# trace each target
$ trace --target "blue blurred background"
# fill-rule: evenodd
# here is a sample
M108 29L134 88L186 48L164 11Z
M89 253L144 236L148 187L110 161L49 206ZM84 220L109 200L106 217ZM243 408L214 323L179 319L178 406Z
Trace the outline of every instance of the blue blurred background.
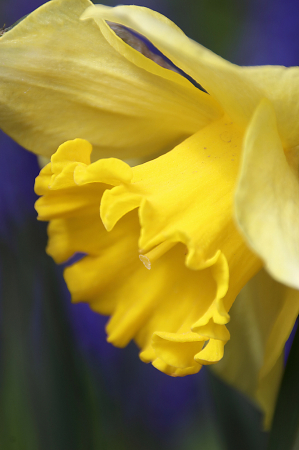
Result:
M37 222L33 206L35 199L33 184L39 170L35 156L25 151L2 133L0 137L0 411L0 448L6 450L58 450L139 449L204 450L265 449L267 437L260 429L260 415L246 399L222 383L205 369L197 375L175 379L166 376L139 361L137 349L133 343L125 349L117 349L106 343L104 327L107 319L91 312L86 304L72 305L62 277L62 272L44 252L47 238L45 224ZM238 64L272 64L297 65L299 57L299 8L296 0L159 0L145 0L138 3L163 13L176 23L191 37L227 59ZM10 25L42 4L40 0L0 0L0 25ZM106 1L108 5L116 5L116 1Z

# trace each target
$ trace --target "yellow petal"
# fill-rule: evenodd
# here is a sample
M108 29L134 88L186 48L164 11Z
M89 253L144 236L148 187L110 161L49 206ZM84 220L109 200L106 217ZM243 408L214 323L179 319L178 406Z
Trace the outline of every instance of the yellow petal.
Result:
M135 268L140 269L136 256L138 252L137 239L139 229L137 215L133 213L124 218L125 231L121 226L115 228L111 234L107 233L102 224L99 215L94 214L92 222L83 217L78 216L73 220L74 228L66 227L58 229L54 221L50 223L48 252L56 259L60 252L60 246L56 245L59 239L63 246L76 252L84 252L87 256L71 266L67 267L64 273L65 279L72 296L72 301L87 301L94 310L102 314L113 314L117 306L123 301L130 300L130 290L126 292L126 296L122 299L117 296L118 289L122 288L122 283L130 279ZM128 336L125 331L118 341L118 346L123 346L122 342L131 340L133 336ZM126 320L125 313L121 319ZM142 293L142 284L140 288Z
M273 319L271 330L269 334L265 349L264 363L259 375L260 379L263 379L271 371L279 357L283 351L285 343L287 340L298 316L299 310L299 292L293 289L284 287L280 307L274 315L274 304L271 305Z
M289 336L299 312L299 293L274 281L265 271L261 271L246 285L238 296L230 312L231 320L228 326L231 338L225 347L223 360L213 367L213 370L225 380L251 397L265 413L265 426L269 428L274 410L276 398L283 371L283 352L285 343Z
M183 242L189 250L185 263L194 270L212 266L217 280L227 276L223 264L215 265L219 257L219 248L223 252L231 267L231 272L236 274L237 292L246 281L237 271L241 261L246 273L245 265L251 266L251 255L235 227L232 215L232 204L233 192L238 172L242 134L232 122L224 118L206 127L165 155L139 166L132 168L133 176L131 183L118 186L105 192L101 204L101 217L106 228L110 230L121 217L129 211L139 206L139 213L142 229L139 245L144 254L164 242ZM224 297L225 292L221 292L218 297Z
M185 368L178 368L168 365L162 360L158 358L156 358L152 363L155 368L164 373L170 376L175 377L184 377L184 376L193 374L198 373L202 366L198 364Z
M219 102L224 110L231 118L242 126L246 126L259 102L265 97L273 102L277 116L279 129L285 144L292 147L299 144L298 108L299 100L299 68L271 67L240 67L226 61L185 36L183 32L173 23L161 14L146 8L135 6L119 6L112 8L101 5L93 5L83 13L82 18L93 18L99 22L104 19L119 23L135 30L146 37L163 53L180 68L193 78L207 90L211 96Z
M131 169L122 161L117 165L114 159L87 164L90 148L85 141L77 140L65 143L52 158L52 163L42 170L40 177L49 179L49 168L53 173L47 190L45 182L37 183L43 187L43 197L35 204L42 220L50 219L48 252L59 262L64 261L77 252L86 253L85 257L65 270L65 278L74 301L87 301L95 311L112 316L107 325L108 340L118 346L124 346L133 338L142 350L140 357L169 374L176 376L199 372L202 364L214 364L222 357L224 344L230 337L225 325L229 320L228 311L238 290L261 264L247 248L233 224L231 212L233 175L236 171L231 151L237 151L239 132L233 128L231 123L221 121L167 154L152 163ZM110 175L112 184L117 184L111 191L120 196L127 191L135 189L144 207L139 209L139 219L131 204L127 209L120 208L125 217L119 217L109 233L105 231L99 216L99 206ZM143 256L153 262L152 270L147 270L139 259L138 243L140 219L143 234L148 233L149 221L157 224L160 235L156 246ZM203 213L192 216L189 210L195 199L203 201L203 207L208 203L207 195L211 197L222 218L209 231L204 229ZM214 162L215 170L225 167L219 193L208 187L208 181L213 182L209 151L214 149L219 162ZM179 222L182 214L174 214L168 206L182 207L173 200L178 198L177 188L185 203L186 221ZM169 211L173 231L169 232L161 220L163 213ZM147 216L146 203L151 204L152 216ZM198 185L198 178L203 183L203 193ZM105 195L104 211L110 196ZM229 252L228 237L234 248ZM115 203L122 205L122 200L115 197ZM154 175L151 169L153 163L157 165ZM81 160L75 162L74 154ZM146 241L156 241L151 236ZM169 175L165 169L172 168ZM235 263L230 259L234 253ZM192 259L187 253L192 250ZM241 266L238 257L243 257ZM198 227L193 228L195 219ZM169 191L165 198L166 186ZM67 198L69 204L65 211Z
M77 186L64 189L51 190L47 196L47 198L42 197L38 199L35 205L38 212L38 220L48 220L62 217L60 216L71 217L79 213L84 214L86 209L94 202L98 199L107 186L102 184L100 192L98 188L93 185L89 185L78 190ZM38 178L36 185L39 189L42 182ZM41 192L37 188L35 192Z
M87 0L53 0L39 8L0 38L0 127L27 149L48 157L66 140L77 138L88 139L94 147L93 158L114 155L122 158L141 157L168 149L222 114L215 101L194 86L182 76L159 66L124 43L104 24L100 27L93 21L82 21L78 18L91 3ZM122 52L133 55L130 60L123 56Z
M288 162L277 129L274 110L269 101L264 100L257 109L248 128L245 139L243 160L241 169L241 173L235 199L236 209L236 216L240 227L251 247L263 260L268 271L275 279L292 287L299 288L299 236L298 232L299 220L299 195L298 166L292 168Z
M38 220L46 220L62 217L72 217L80 211L81 214L87 214L84 210L97 202L107 187L105 183L112 185L130 181L132 177L131 168L124 162L114 158L102 159L90 166L90 156L92 148L89 142L81 139L74 139L76 140L66 142L60 146L57 151L51 158L51 163L46 166L41 170L40 174L35 183L35 192L39 195L47 195L46 201L43 197L37 200L36 205L39 213ZM95 177L95 172L101 181L100 186ZM97 205L96 214L99 215L99 207Z
M110 342L116 343L121 340L125 344L134 337L141 348L146 348L149 344L152 345L152 337L156 331L176 334L185 339L185 332L189 331L193 320L205 311L215 295L215 283L209 271L201 272L191 272L184 265L184 246L177 246L163 256L157 262L155 271L148 271L140 262L136 251L135 256L135 266L130 276L127 280L122 279L120 283L112 288L118 300L117 308L107 327ZM200 296L200 301L196 301L199 295L198 286L202 286ZM129 231L123 228L124 235ZM123 256L124 264L128 264ZM136 233L136 242L139 237ZM121 226L120 222L117 226Z
M255 85L264 92L264 97L268 98L273 105L276 114L277 120L278 131L283 143L284 148L290 148L299 145L299 124L298 120L299 110L299 67L262 66L256 67L242 67L243 74L249 80L254 80Z
M196 333L189 332L182 334L162 332L154 333L153 340L153 347L156 353L156 356L161 359L169 365L178 368L183 368L195 366L197 365L193 357L202 349L205 340Z
M199 352L194 358L196 362L207 365L212 364L218 363L223 357L224 353L224 344L226 343L221 340L217 340L211 339L208 343L204 348L204 349Z
M213 300L205 311L191 325L192 332L222 341L229 339L229 333L225 334L221 327L217 328L213 324L224 326L229 320L228 311L236 295L242 287L261 265L260 261L251 254L235 228L232 216L232 196L238 168L242 136L234 124L224 118L210 125L185 141L169 153L142 165L132 168L133 176L131 183L120 185L104 193L101 205L101 216L107 229L111 230L124 214L139 206L139 214L141 226L141 234L139 242L142 253L140 257L148 269L155 271L159 260L176 242L183 242L189 250L186 259L186 266L195 271L209 268L217 284ZM180 357L173 352L173 360L168 354L174 351L176 339L171 339L171 346L163 334L163 346L159 335L159 351L165 348L166 354L164 358L159 353L159 358L169 366L173 365L173 361ZM223 351L220 345L210 343L202 355L198 355L198 360L213 362Z
M242 126L246 125L258 103L264 95L264 89L254 83L254 78L243 76L241 68L226 61L190 39L174 24L161 14L146 8L135 6L119 6L112 8L101 5L93 5L84 12L81 19L93 18L99 22L103 19L122 24L135 30L147 38L165 55L175 64L199 83L215 99L219 102L224 110L231 118Z

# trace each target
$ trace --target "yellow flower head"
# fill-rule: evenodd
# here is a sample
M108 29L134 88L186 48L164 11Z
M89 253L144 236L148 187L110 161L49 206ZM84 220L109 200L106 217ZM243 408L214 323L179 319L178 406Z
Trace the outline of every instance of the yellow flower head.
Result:
M74 301L88 301L95 311L112 316L107 326L108 340L118 346L125 346L133 337L142 349L141 358L147 362L152 361L156 367L171 375L183 375L198 372L202 364L212 364L222 358L224 344L230 337L225 325L229 320L228 312L238 292L261 265L260 261L247 247L234 224L232 216L232 194L238 166L240 136L226 120L221 119L203 129L163 156L133 168L118 159L101 159L91 164L89 160L91 146L84 140L67 141L52 157L52 162L43 169L36 182L36 192L41 196L36 205L40 220L50 220L48 251L58 263L65 261L77 252L86 253L86 257L65 270L65 278Z
M74 301L86 301L97 312L111 316L107 326L108 340L118 346L124 346L133 338L141 349L140 358L168 374L178 376L199 372L202 365L216 363L222 359L225 345L231 337L228 330L239 329L227 345L229 355L218 365L223 376L257 399L270 416L282 368L281 359L282 349L299 311L299 238L296 225L299 217L298 157L299 143L299 69L279 67L236 67L189 39L168 19L148 9L134 6L105 7L92 5L88 0L53 0L34 12L0 39L1 127L28 149L45 156L53 156L36 181L36 191L41 197L36 203L39 219L50 221L48 253L60 264L79 252L85 255L80 261L66 268L65 279ZM230 327L229 312L237 295L263 264L272 276L292 289L279 288L275 300L268 302L266 293L257 293L253 283L246 291ZM128 45L120 36L130 34L130 28L144 36L175 65L163 64L149 53L146 57L135 44ZM184 72L196 82L192 84L180 71ZM133 168L123 161L134 160ZM133 44L140 39L133 35Z

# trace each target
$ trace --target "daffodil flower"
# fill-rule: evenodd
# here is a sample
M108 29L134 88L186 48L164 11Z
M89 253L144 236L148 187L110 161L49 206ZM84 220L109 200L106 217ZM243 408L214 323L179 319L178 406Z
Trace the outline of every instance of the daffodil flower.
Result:
M167 18L149 9L133 6L94 6L87 0L51 0L0 38L0 126L26 148L40 155L53 157L37 177L35 189L41 197L36 203L39 219L49 221L47 252L60 264L79 252L84 258L65 269L64 275L74 302L85 301L97 312L111 316L107 326L108 341L122 348L133 338L141 349L140 358L173 377L197 373L203 365L213 364L222 377L254 398L265 411L269 423L282 370L283 348L299 312L299 237L297 227L299 212L298 156L299 146L299 69L279 67L238 67L224 60L191 40ZM142 49L147 47L144 37L161 52L159 57ZM130 160L143 162L132 167L126 162ZM259 270L264 266L273 279Z

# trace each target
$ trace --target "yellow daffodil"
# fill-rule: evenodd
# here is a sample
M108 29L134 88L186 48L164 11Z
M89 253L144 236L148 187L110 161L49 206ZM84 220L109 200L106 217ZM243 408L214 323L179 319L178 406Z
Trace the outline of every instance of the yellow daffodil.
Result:
M148 9L134 6L105 7L92 5L88 0L53 0L37 10L0 38L0 126L27 149L51 158L36 180L36 191L41 197L36 203L39 219L49 221L49 242L47 250L57 263L65 262L78 252L86 256L65 269L65 278L74 302L85 301L97 312L111 316L107 326L108 341L122 348L133 338L141 349L140 357L168 375L181 376L198 372L203 365L215 364L215 369L222 377L250 395L261 405L270 421L281 373L283 348L299 312L299 239L297 228L299 213L298 155L299 147L299 69L279 67L239 67L229 63L186 37L170 20ZM138 33L148 39L161 53L158 57L150 51ZM128 159L143 162L133 167L127 164ZM276 282L263 271L253 277L264 266Z

